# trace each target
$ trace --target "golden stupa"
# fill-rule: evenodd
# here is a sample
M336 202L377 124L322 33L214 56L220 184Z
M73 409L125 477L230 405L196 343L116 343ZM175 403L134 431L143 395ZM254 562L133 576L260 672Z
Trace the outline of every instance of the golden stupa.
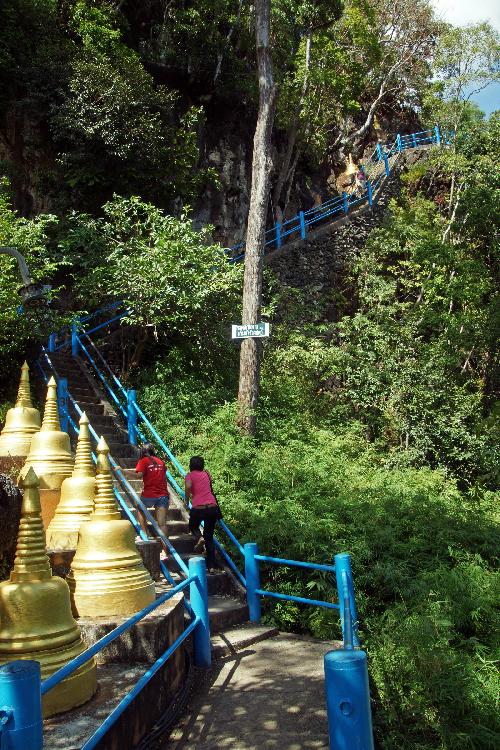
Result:
M94 508L96 485L95 472L92 457L91 444L89 428L89 421L84 411L79 421L80 426L76 450L74 467L71 477L64 479L61 488L61 497L54 516L47 529L47 548L57 550L76 549L78 538L78 533L81 523L89 520Z
M33 436L31 443L30 450L21 474L31 465L39 479L40 487L44 489L59 489L64 479L72 474L73 466L73 459L69 435L60 429L56 390L56 381L52 377L48 383L47 395L41 430Z
M98 445L95 509L90 519L81 525L77 548L68 582L72 593L73 611L79 616L97 617L132 614L142 609L155 599L155 586L144 565L135 545L135 530L130 522L122 519L113 491L113 483L108 456L109 448L102 437Z
M21 377L15 406L7 412L4 429L0 435L0 456L24 457L28 455L33 435L40 430L40 415L38 410L33 407L31 399L28 364L24 362L21 369Z
M353 160L352 154L348 154L348 160L346 169L345 174L350 175L356 174L358 170L358 168L355 164Z
M24 492L14 567L9 580L0 583L0 663L23 659L32 659L40 662L43 680L85 650L78 626L71 613L70 592L64 580L51 574L49 560L45 551L45 540L38 487L38 478L30 466L21 482ZM80 705L90 699L97 687L95 662L93 658L45 695L42 701L44 716L50 716Z

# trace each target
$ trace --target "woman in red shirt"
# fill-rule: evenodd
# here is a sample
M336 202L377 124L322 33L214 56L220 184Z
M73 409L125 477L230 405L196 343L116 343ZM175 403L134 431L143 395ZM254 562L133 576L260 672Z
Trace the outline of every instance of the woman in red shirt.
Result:
M209 572L216 570L215 547L213 540L214 530L217 521L222 517L221 512L213 492L210 474L204 470L204 459L200 456L193 456L190 460L189 466L190 470L185 479L185 498L188 503L191 497L191 505L189 523L189 530L197 539L194 550L201 551L204 542L206 550L206 564ZM201 537L200 528L201 521L203 525L203 538Z
M145 444L140 450L140 459L137 464L135 470L138 475L142 477L143 481L143 490L140 497L148 509L154 508L156 520L163 534L167 537L167 525L166 521L169 504L169 497L166 472L167 474L166 464L159 458L155 454L154 446L150 444ZM143 513L139 509L139 520L143 530L147 535L147 526L146 519Z

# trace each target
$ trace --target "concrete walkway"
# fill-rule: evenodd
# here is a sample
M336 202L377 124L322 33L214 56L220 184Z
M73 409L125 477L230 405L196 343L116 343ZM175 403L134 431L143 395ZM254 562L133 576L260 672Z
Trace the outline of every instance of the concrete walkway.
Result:
M323 656L334 644L290 634L280 634L275 637L255 644L218 661L197 686L185 715L161 750L327 750L328 737L324 690Z

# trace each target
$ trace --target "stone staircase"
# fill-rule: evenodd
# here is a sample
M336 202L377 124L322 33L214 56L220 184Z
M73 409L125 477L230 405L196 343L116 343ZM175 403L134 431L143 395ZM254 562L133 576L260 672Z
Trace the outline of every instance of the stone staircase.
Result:
M135 468L138 458L138 450L129 444L127 432L119 416L106 397L98 382L81 359L72 357L70 351L58 351L49 355L55 369L57 378L67 378L69 391L82 410L86 412L91 425L99 436L103 435L110 448L110 453L135 491L140 494L142 487L142 482L135 473ZM248 621L248 611L242 588L231 572L225 568L219 559L221 572L208 574L209 608L211 632L218 633L228 628ZM196 554L193 550L195 540L188 531L188 513L182 501L171 487L171 503L167 517L169 539L176 551L185 563ZM177 564L170 554L166 563L176 583L182 580ZM134 515L136 511L132 499L119 487ZM164 591L170 586L163 580L157 587L158 591ZM78 423L78 416L70 403L69 410L73 419ZM154 535L151 529L150 536Z

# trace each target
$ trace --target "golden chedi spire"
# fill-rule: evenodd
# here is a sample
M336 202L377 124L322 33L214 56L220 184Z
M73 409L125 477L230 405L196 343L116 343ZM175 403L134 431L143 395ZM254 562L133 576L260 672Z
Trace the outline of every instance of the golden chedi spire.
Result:
M47 548L55 550L76 549L80 525L89 519L93 511L96 488L95 472L93 463L89 427L89 421L84 411L79 420L80 427L76 449L74 468L71 477L64 479L61 488L61 497L54 516L47 529Z
M155 599L154 584L144 565L135 545L135 531L130 521L122 519L113 491L113 483L108 456L109 448L102 437L98 445L95 509L90 520L81 525L77 548L68 582L72 593L73 611L80 617L102 617L120 615L130 615L142 609Z
M39 477L40 487L46 489L59 489L64 479L72 474L73 466L73 460L69 436L66 432L61 431L59 419L56 390L56 381L52 377L48 383L46 402L41 429L32 439L30 448L22 475L27 467L32 466Z
M109 460L109 448L104 438L102 436L97 446L97 474L96 478L97 490L94 508L93 518L104 521L121 520L122 517L118 505L113 488L113 482Z
M70 594L66 582L61 578L52 576L46 551L39 494L39 482L33 468L29 467L20 484L24 491L14 567L9 580L0 583L0 662L8 662L20 659L33 659L41 663L42 680L48 677L85 649L78 626L71 613ZM45 695L42 702L45 717L65 711L82 704L91 698L97 688L95 660L91 659L73 674Z
M24 457L28 454L33 435L40 430L40 415L38 410L32 407L28 366L25 361L21 369L21 377L15 406L7 412L4 429L0 435L0 456Z

